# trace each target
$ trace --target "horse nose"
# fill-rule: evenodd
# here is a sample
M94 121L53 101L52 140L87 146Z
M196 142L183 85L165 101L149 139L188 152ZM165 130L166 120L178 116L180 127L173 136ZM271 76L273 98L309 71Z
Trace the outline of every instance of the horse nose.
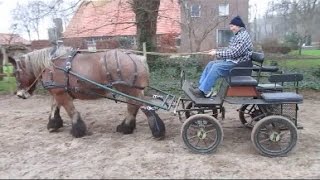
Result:
M26 99L30 97L30 95L27 91L23 90L19 90L19 92L18 90L16 94L19 98Z

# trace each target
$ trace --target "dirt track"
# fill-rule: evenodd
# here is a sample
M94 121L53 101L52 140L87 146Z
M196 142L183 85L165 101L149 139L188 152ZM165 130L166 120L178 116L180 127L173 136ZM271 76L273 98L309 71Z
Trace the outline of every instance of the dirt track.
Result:
M50 107L50 100L48 96L37 95L27 100L23 100L7 95L1 95L0 100L0 178L320 178L320 124L319 120L320 114L320 101L308 97L300 107L299 116L299 123L305 128L299 131L298 144L288 157L276 158L263 157L256 152L250 140L250 130L242 127L237 115L236 106L226 105L226 118L222 123L224 130L224 140L222 144L214 154L204 155L193 154L186 149L180 137L181 122L170 112L160 111L159 114L166 124L166 139L159 141L153 139L145 117L141 111L138 115L137 128L133 135L124 135L115 132L117 126L125 116L126 105L106 100L86 101L76 101L75 105L80 112L88 127L89 135L79 139L74 139L69 133L71 126L64 110L61 111L64 122L64 126L59 133L49 133L46 129Z

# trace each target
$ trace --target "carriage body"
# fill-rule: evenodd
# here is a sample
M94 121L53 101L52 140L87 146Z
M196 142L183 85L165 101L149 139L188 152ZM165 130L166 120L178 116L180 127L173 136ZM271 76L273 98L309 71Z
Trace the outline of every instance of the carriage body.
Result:
M260 54L260 66L248 65L234 67L230 72L230 76L224 77L216 96L209 98L201 98L194 96L190 90L192 86L182 74L183 79L182 89L188 98L178 98L178 103L174 112L179 115L179 118L183 123L181 130L182 139L187 147L192 151L198 153L207 153L215 151L223 139L223 129L217 118L220 113L223 120L225 113L224 103L235 104L242 105L239 109L239 118L244 126L252 129L251 139L255 148L263 155L271 157L287 155L295 146L297 141L298 115L298 104L303 103L303 97L298 94L298 82L304 78L301 74L286 74L278 73L278 69L274 67L265 68L262 66L263 60ZM261 71L273 72L277 73L269 76L269 84L259 84L260 78ZM258 72L254 78L251 74L252 70ZM286 83L290 83L289 89L287 89Z

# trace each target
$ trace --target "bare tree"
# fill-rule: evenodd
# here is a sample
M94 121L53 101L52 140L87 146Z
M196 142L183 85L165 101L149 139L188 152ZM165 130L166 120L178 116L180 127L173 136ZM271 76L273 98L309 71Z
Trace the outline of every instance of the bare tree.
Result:
M68 21L73 13L75 8L81 0L74 0L68 3L67 3L62 0L52 0L48 1L38 0L32 0L25 3L17 3L16 8L11 12L14 20L12 26L16 26L18 30L22 31L27 32L30 40L31 40L31 33L34 32L36 33L38 39L39 39L40 23L46 18L51 16L52 18L61 17L66 21Z
M311 36L313 24L317 11L316 7L317 7L318 0L297 0L299 1L294 1L292 4L292 18L296 25L296 29L300 36L299 51L299 55L301 55L302 46L308 36Z
M40 39L39 32L39 26L41 21L43 17L43 12L46 12L48 10L46 5L43 1L37 0L35 0L28 3L27 7L29 10L30 11L29 16L31 28L36 32L38 40Z
M272 7L276 15L280 20L279 22L281 29L279 29L279 32L289 32L298 34L299 42L299 53L301 56L301 51L303 44L306 40L307 37L310 37L315 26L314 22L317 17L317 13L319 13L319 0L278 0Z
M18 3L15 9L12 10L12 14L14 21L11 27L18 30L27 32L29 40L30 42L31 38L31 26L29 20L29 13L30 13L28 9L24 6Z

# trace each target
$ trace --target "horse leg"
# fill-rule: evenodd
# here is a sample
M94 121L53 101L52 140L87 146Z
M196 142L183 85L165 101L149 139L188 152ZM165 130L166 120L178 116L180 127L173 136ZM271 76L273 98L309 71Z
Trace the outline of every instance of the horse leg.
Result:
M57 101L60 102L66 111L72 122L72 128L70 133L75 137L77 138L82 137L86 134L86 129L87 129L85 124L81 117L79 112L75 109L75 107L73 103L73 99L67 94L63 94L56 97Z
M58 130L59 128L63 127L63 121L60 115L60 105L58 105L58 104L54 98L52 98L51 111L49 117L49 121L47 125L47 128L49 132L54 132Z
M127 104L127 115L126 117L121 124L117 126L117 132L122 132L124 134L132 134L134 130L136 127L136 116L139 110L140 106L131 104ZM128 103L132 103L129 99Z

